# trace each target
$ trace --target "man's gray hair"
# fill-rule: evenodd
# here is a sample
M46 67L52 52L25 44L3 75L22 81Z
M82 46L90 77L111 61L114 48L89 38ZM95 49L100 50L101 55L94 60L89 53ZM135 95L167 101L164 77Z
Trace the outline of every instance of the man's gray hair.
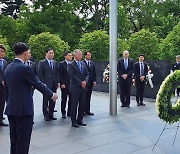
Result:
M81 51L80 49L75 49L73 53L73 55L78 52L82 52Z
M176 58L180 59L180 55L177 55Z

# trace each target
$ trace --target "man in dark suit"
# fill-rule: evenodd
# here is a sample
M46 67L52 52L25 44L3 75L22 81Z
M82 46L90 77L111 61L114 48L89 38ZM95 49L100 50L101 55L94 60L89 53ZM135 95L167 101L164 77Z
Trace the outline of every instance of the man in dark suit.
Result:
M84 126L86 126L85 122L84 124L83 122L83 118L85 102L87 88L86 84L88 83L89 75L87 68L87 66L81 61L82 57L82 52L78 49L77 48L74 52L74 61L73 59L72 63L68 64L68 71L70 78L70 84L71 102L71 116L72 126L75 127L79 127L79 125ZM77 106L78 108L78 116L77 113Z
M129 109L130 105L130 100L131 88L132 76L134 64L132 60L130 59L129 58L129 51L125 50L123 53L123 58L119 59L118 62L117 68L118 72L118 79L120 90L120 99L122 104L121 107L128 107Z
M145 55L141 54L139 56L139 62L136 62L134 68L134 76L136 88L136 98L137 106L141 106L139 105L145 106L144 102L143 104L143 99L145 86L146 76L148 72L148 67L146 63L144 61L144 56Z
M59 86L59 73L58 66L57 62L53 60L54 56L54 52L53 49L49 48L45 51L45 59L39 62L38 70L38 74L40 81L47 85L47 87L53 91L53 92L57 92L56 91ZM54 114L55 102L54 102L50 99L47 98L46 95L43 95L43 110L44 120L47 121L53 120L57 120L57 118L52 114Z
M6 100L7 104L6 106L5 113L8 117L9 124L10 128L10 136L11 148L10 153L13 154L28 154L33 123L34 108L33 107L33 100L31 90L32 86L34 87L49 98L49 99L53 99L54 101L58 98L57 94L53 93L48 87L38 80L38 79L33 73L30 67L24 64L30 57L30 53L29 48L25 43L20 42L15 44L13 48L14 48L15 57L16 57L12 63L8 65L4 73L5 84Z
M172 64L172 66L171 70L174 72L176 70L180 70L180 55L177 55L176 58L176 63ZM177 96L179 96L180 92L180 88L177 88Z
M36 75L37 77L37 67L36 63L32 61L29 59L26 63L25 61L26 65L27 65L31 68L35 76ZM34 93L35 88L33 86L32 88L32 96ZM31 57L32 57L32 56L31 55Z
M61 108L62 118L66 119L66 109L65 111L66 107L67 97L69 96L68 104L67 115L68 116L70 116L71 110L71 98L69 90L70 83L70 79L69 75L67 71L67 66L72 60L72 53L70 51L66 51L64 54L64 56L65 60L59 63L59 76L61 92Z
M0 44L0 126L8 126L8 124L4 123L3 120L3 116L5 104L5 99L4 86L3 75L6 68L8 64L6 60L4 60L5 52L5 48L4 46Z
M87 89L88 89L86 94L85 109L85 113L83 114L88 115L94 115L94 113L90 112L90 106L91 96L93 88L93 86L96 86L96 75L95 66L92 60L91 59L91 53L90 51L86 51L84 54L85 59L84 60L83 62L85 63L88 69L89 75L89 79L87 85Z

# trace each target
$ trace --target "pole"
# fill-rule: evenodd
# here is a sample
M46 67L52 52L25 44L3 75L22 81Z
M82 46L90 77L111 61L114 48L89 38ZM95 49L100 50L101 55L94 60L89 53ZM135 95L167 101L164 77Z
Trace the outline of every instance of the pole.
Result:
M110 56L110 80L109 85L110 103L110 115L117 115L117 0L110 0L110 10L109 15L110 23L109 27L110 25Z

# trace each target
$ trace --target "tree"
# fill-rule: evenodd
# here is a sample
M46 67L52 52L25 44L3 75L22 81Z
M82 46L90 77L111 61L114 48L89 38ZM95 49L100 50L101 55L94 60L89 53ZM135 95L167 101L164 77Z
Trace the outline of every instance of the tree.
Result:
M159 58L160 51L159 46L159 40L154 32L152 33L148 30L143 29L131 35L128 41L128 42L130 49L130 55L135 61L138 58L139 54L143 54L145 55L145 59L150 60L160 59Z
M162 59L166 59L172 61L174 61L176 55L179 55L180 51L179 49L180 45L180 21L167 36L163 41L162 39L162 43L160 45L161 51L161 55Z
M59 61L63 59L63 55L64 51L69 49L69 45L62 40L61 38L56 35L48 33L49 32L46 32L39 34L35 36L36 35L31 35L31 36L28 42L29 46L30 46L31 52L34 58L39 61L40 60L44 59L45 54L45 50L48 48L52 48L54 50L55 54L55 59Z
M26 3L25 2L24 0L1 0L0 4L3 6L5 6L1 8L2 14L8 16L8 15L14 17L12 18L17 19L17 15L20 11L20 6Z
M83 34L81 39L80 40L79 44L79 48L84 51L86 50L90 50L91 51L93 55L93 59L96 60L108 60L109 58L109 35L104 32L105 31L96 30L91 33L87 33ZM123 52L122 51L128 48L127 43L120 39L118 39L118 50L119 54Z
M7 42L7 39L2 37L2 35L0 35L0 44L3 44L4 48L5 46L6 52L6 57L10 60L14 59L13 58L13 54L14 56L13 52L11 52L10 48Z

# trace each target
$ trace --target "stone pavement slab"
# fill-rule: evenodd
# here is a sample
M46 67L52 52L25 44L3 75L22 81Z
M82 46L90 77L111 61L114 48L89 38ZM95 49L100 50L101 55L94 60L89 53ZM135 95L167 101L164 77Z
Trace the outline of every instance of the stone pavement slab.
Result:
M179 131L174 145L172 145L177 127L177 123L171 126L168 125L160 140L154 150L152 152L152 149L160 134L165 125L163 121L158 118L155 109L155 100L146 98L145 100L146 106L136 106L135 97L131 97L131 108L121 108L118 95L118 116L109 116L109 93L93 92L92 96L91 111L95 113L95 116L84 116L84 122L88 123L87 127L72 128L70 118L64 119L61 118L60 107L60 98L56 104L56 109L58 112L54 114L59 120L48 122L44 121L42 111L42 95L36 90L34 96L35 110L34 125L33 129L30 149L29 153L32 154L103 154L180 154L180 147L178 143L180 143L180 136ZM0 127L0 154L8 154L10 146L9 139L9 131L8 127ZM61 92L58 89L59 97Z

